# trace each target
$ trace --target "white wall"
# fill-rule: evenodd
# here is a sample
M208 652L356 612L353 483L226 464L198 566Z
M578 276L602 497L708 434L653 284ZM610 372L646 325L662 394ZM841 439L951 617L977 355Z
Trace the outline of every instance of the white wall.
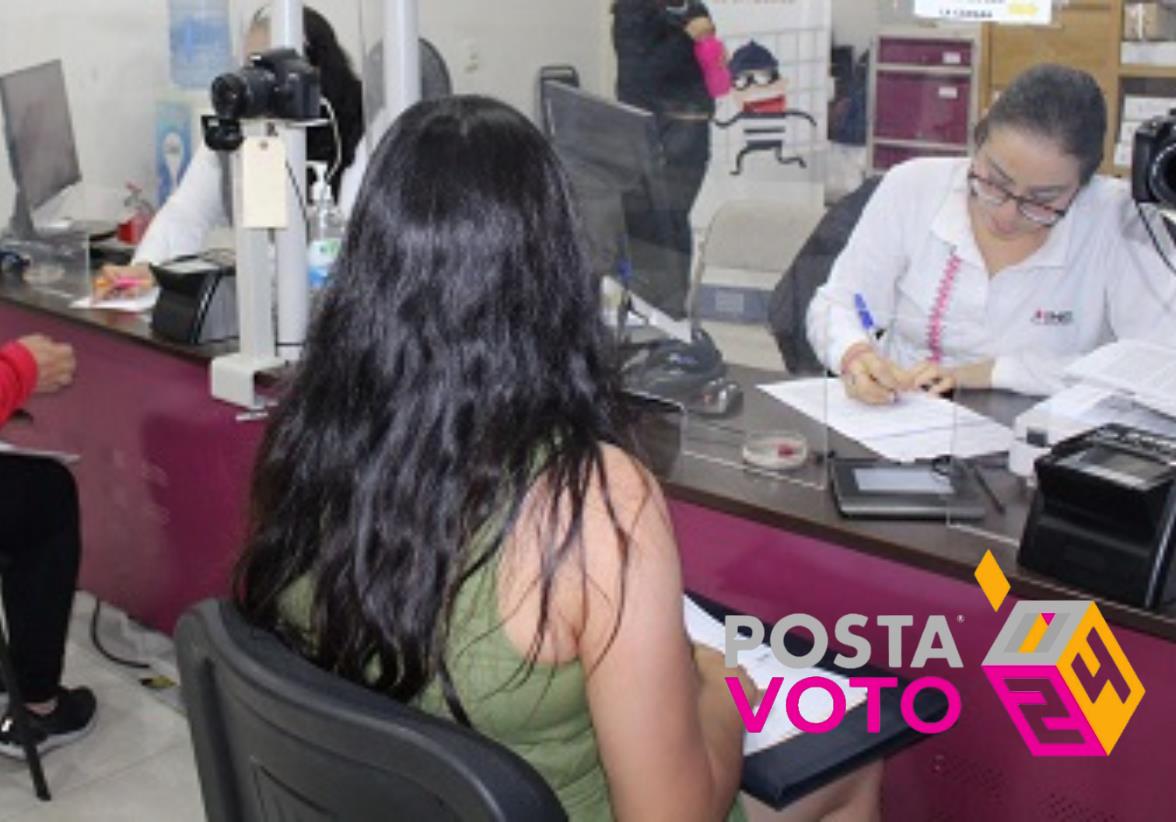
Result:
M870 41L876 35L879 23L880 5L887 5L893 0L832 0L832 19L833 39L834 45L850 45L854 47L855 58L870 47Z
M598 0L456 0L422 0L421 5L422 32L436 44L448 61L457 91L490 94L501 98L529 114L533 113L535 80L540 66L565 62L579 69L584 86L600 92L606 72L601 41L607 37L605 15ZM472 53L477 55L478 68L470 71L467 59Z
M99 199L103 207L120 196L125 182L134 181L153 193L156 186L153 155L154 107L158 99L176 94L169 81L167 0L0 0L0 73L56 58L63 59L81 166L88 190L109 195ZM606 0L420 0L421 32L438 46L448 63L457 91L496 95L531 115L536 75L542 64L571 63L579 69L586 86L597 91L605 86L612 49L607 47ZM364 11L367 40L378 30L380 0L311 0L336 26L342 43L357 61L361 53L360 10ZM0 225L7 222L14 193L5 149L0 144ZM256 0L232 0L230 14L238 28L262 4ZM203 95L193 94L189 99L203 104Z
M600 46L608 34L605 24L609 0L418 0L421 34L434 43L445 58L457 92L487 94L501 98L532 115L535 79L540 66L556 63L570 63L578 68L587 87L598 90L606 73L603 60L611 54L611 45L605 53ZM380 38L382 30L382 0L309 0L309 4L325 15L334 25L343 45L356 60ZM246 21L262 3L257 0L237 0L238 18Z
M83 177L97 189L109 189L117 196L127 180L147 185L148 192L154 188L152 143L155 99L167 86L167 5L161 0L39 0L32 2L6 0L0 4L0 74L56 58L62 59ZM0 220L7 222L14 191L5 148L0 144Z

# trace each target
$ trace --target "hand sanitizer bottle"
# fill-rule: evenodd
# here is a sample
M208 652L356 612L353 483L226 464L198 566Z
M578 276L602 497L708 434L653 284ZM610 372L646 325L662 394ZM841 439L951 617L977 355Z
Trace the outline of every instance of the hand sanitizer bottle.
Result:
M313 208L310 218L308 252L309 284L312 294L320 290L326 283L340 250L345 231L345 222L342 212L334 202L328 182L325 163L311 163L317 175L312 191Z

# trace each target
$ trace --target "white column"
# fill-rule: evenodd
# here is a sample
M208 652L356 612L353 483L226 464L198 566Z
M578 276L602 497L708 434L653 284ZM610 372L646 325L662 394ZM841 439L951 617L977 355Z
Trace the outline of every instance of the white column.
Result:
M384 17L383 58L386 110L386 122L391 123L406 109L419 100L421 87L420 64L418 0L384 0Z
M286 176L287 228L276 233L277 289L277 355L285 360L293 361L299 358L306 331L309 309L309 293L307 259L307 234L303 206L309 209L306 187L306 131L302 128L282 128L281 132L290 168ZM304 54L303 0L279 0L274 3L271 24L271 48L291 47Z

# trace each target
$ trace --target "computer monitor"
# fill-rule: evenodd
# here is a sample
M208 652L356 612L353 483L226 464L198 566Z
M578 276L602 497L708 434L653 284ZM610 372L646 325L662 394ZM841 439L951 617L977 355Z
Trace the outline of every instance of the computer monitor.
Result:
M545 82L542 97L548 134L570 177L579 204L593 264L600 273L619 276L636 296L678 320L685 315L690 263L689 225L677 225L686 218L673 212L656 121L651 113L557 82Z
M56 60L0 76L0 109L3 115L5 139L12 173L17 189L11 229L17 236L33 239L36 234L32 218L34 211L71 186L80 182L81 176L61 61Z

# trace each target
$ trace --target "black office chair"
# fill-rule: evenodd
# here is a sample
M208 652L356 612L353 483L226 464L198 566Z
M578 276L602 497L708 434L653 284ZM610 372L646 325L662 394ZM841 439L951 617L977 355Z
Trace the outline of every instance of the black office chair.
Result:
M450 96L453 92L452 78L445 60L441 53L434 44L422 37L419 41L420 61L421 99L426 100ZM370 49L364 61L362 71L365 118L370 121L384 107L383 58L383 45L382 40Z
M542 66L538 74L536 84L536 109L540 127L544 134L550 138L552 134L550 121L548 115L546 101L546 86L550 83L560 83L574 87L580 87L580 79L578 71L574 66L565 64Z
M834 204L822 218L776 286L770 299L768 311L770 328L789 372L793 374L818 374L826 370L808 342L805 318L809 304L815 292L828 278L835 262L882 178L870 177L857 189Z
M9 650L5 627L0 623L0 679L4 684L9 698L10 712L18 734L22 740L26 759L37 797L44 801L51 800L38 749L32 742L29 730L29 720L16 677ZM8 564L8 559L0 555L0 577Z
M457 724L439 719L318 669L267 632L249 626L230 603L210 599L182 615L176 631L176 646L207 818L213 822L259 822L263 820L429 820L433 822L506 822L510 820L556 822L567 818L553 791L532 767L508 749Z

